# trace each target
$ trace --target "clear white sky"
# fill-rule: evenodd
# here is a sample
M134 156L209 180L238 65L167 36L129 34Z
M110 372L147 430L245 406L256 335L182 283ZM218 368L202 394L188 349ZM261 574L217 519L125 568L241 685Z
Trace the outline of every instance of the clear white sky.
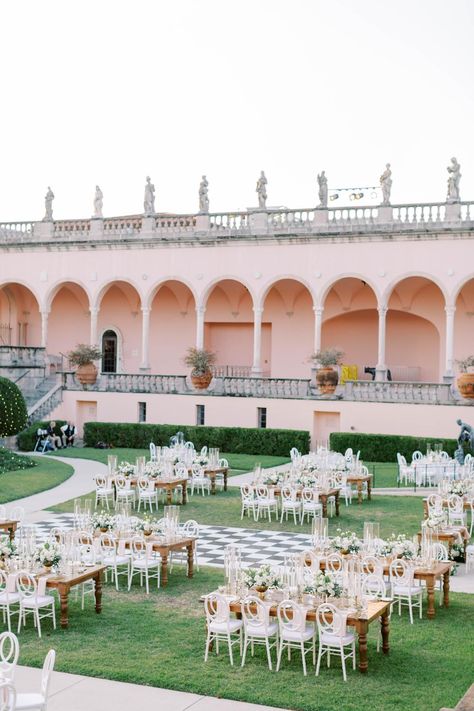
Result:
M268 204L303 208L317 203L316 173L325 168L330 186L375 185L387 161L393 165L392 202L444 201L449 158L454 154L462 164L461 198L474 200L474 1L462 0L83 0L79 2L36 0L0 4L1 29L2 145L0 165L0 220L42 219L47 185L55 191L54 217L90 217L95 184L104 190L104 215L142 212L145 177L150 174L157 190L156 208L160 211L196 212L198 185L203 172L210 182L211 211L232 210L256 205L255 182L262 168L268 177Z

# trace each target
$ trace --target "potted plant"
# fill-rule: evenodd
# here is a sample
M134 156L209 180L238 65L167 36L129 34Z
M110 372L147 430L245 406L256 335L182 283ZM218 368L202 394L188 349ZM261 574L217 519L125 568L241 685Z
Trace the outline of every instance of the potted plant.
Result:
M75 349L69 352L68 355L69 362L73 365L78 366L76 372L76 378L82 385L93 384L96 382L98 371L93 361L99 360L102 356L100 349L94 346L83 344L78 344Z
M474 355L469 355L465 359L457 361L460 373L457 380L457 387L462 397L468 399L474 399Z
M338 381L338 373L333 366L340 365L344 352L337 348L333 347L328 349L320 350L312 355L312 359L315 363L317 367L316 380L319 390L321 394L334 394Z
M216 354L208 350L191 347L188 350L184 360L185 365L191 368L191 381L195 389L206 389L209 385L212 379L211 366L216 362Z

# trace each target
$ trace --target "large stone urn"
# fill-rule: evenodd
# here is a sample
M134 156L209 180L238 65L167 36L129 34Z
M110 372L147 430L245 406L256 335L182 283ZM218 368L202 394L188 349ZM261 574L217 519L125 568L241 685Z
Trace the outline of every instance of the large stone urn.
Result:
M457 381L457 387L459 392L463 398L472 400L474 397L474 372L463 372L459 374Z
M316 382L318 386L320 393L324 395L334 394L338 383L338 372L331 367L327 366L318 369L316 373Z
M75 374L77 380L83 385L90 385L95 383L97 379L98 372L97 367L92 362L85 364L78 367Z
M200 390L207 389L210 384L212 380L212 371L207 372L199 375L191 374L191 381L194 388Z

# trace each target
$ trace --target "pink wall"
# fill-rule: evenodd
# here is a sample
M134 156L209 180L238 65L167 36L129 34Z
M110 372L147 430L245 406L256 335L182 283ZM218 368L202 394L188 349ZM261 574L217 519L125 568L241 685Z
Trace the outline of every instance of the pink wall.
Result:
M80 343L88 344L90 340L90 320L89 305L87 295L76 286L71 289L67 287L60 289L52 302L48 323L48 353L57 355L61 353L65 354Z
M11 330L11 345L19 345L40 346L41 342L41 320L38 303L34 295L30 290L19 284L12 283L0 288L0 324L10 328ZM5 332L5 341L7 336Z
M182 284L171 282L159 290L152 303L150 318L150 341L149 353L150 371L154 373L167 374L186 374L187 368L182 361L188 348L195 345L196 331L195 304L194 299L189 289Z
M265 301L263 316L264 320L271 323L271 376L279 378L292 377L309 378L310 368L309 358L313 351L314 335L314 318L312 301L308 291L297 282L287 280L286 282L277 284L269 293Z

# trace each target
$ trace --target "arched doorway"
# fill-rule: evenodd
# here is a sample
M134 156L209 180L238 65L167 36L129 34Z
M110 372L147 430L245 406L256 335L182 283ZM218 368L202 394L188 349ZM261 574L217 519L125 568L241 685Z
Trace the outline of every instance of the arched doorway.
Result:
M0 345L13 346L28 346L39 347L41 343L41 319L38 302L34 294L26 287L18 283L5 283L0 288Z
M118 280L105 285L101 290L95 304L99 309L97 317L97 326L99 334L112 330L117 336L115 372L138 373L141 359L140 347L142 335L141 299L137 289L128 282Z
M76 283L70 282L65 282L56 286L53 292L49 295L50 309L48 324L48 353L57 355L64 354L73 349L80 343L89 343L90 337L90 324L89 297L83 287Z
M118 351L118 339L117 334L114 330L108 329L102 334L102 373L117 373Z

